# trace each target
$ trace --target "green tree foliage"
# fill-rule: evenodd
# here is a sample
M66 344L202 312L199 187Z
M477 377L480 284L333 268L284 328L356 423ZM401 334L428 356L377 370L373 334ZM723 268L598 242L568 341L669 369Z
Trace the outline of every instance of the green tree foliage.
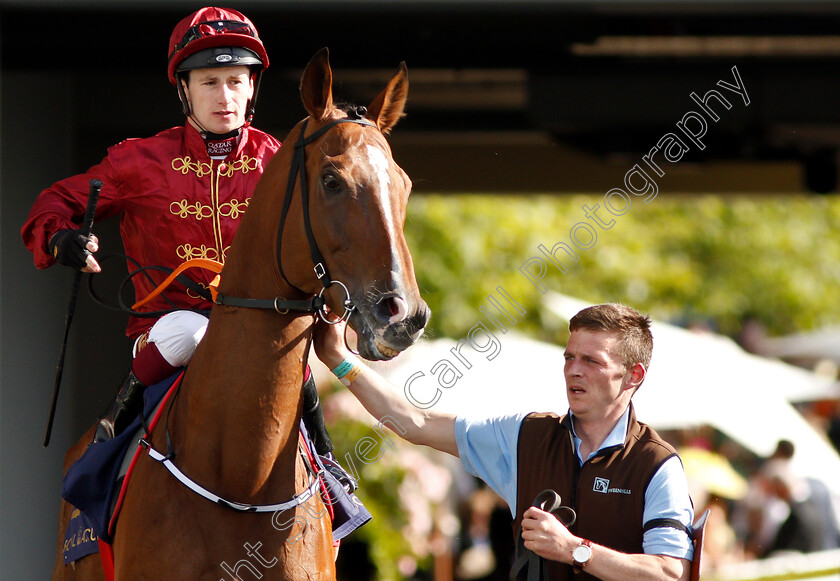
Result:
M660 319L678 322L703 319L725 334L735 335L746 318L756 318L776 335L840 322L840 307L836 291L840 277L840 238L834 228L840 217L840 200L833 197L725 197L715 196L667 197L662 194L647 203L636 197L625 214L616 217L605 210L603 196L415 196L410 203L406 229L421 289L433 312L429 335L460 338L483 317L479 309L500 284L528 311L516 330L549 340L558 340L563 333L539 305L543 295L519 269L532 257L545 258L538 248L539 244L550 250L558 241L568 244L579 256L578 261L561 251L556 255L568 270L564 273L549 261L542 283L548 289L594 302L623 301ZM574 231L582 247L593 231L598 237L588 250L572 245L573 228L581 222L591 226Z
M379 462L362 462L354 453L356 444L364 438L382 438L362 421L343 419L330 426L330 432L340 461L346 469L355 470L362 488L359 493L372 517L372 525L363 526L352 534L352 539L367 543L371 559L377 570L376 578L384 580L401 578L397 568L397 562L401 556L412 554L411 548L402 535L394 533L404 528L407 522L405 511L399 504L398 488L405 476L405 470L397 464L398 456L386 449Z

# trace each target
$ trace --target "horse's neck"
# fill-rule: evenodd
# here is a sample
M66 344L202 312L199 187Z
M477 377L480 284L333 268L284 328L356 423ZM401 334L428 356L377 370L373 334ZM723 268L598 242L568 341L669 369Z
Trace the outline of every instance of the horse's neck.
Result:
M219 480L218 486L241 498L242 493L261 499L263 490L269 491L267 498L275 498L290 485L297 453L301 390L312 320L311 316L295 317L281 315L273 311L217 307L204 337L191 362L182 392L173 432L186 460L196 459L195 465L213 466L207 473L209 478Z
M214 492L240 502L276 502L279 496L291 497L294 493L294 473L298 451L298 439L303 378L311 335L312 315L279 314L273 310L215 306L206 333L191 361L179 401L175 403L176 447L183 447L182 462L191 464L185 472L199 471ZM274 192L283 190L289 155L281 149L259 181L226 258L219 291L233 297L268 299L274 297L301 298L282 281L274 255L282 201Z

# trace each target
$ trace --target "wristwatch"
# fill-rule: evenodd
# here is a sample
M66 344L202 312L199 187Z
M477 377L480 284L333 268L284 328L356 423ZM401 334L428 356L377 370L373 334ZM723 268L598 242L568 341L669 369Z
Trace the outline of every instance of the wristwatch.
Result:
M583 539L578 546L572 550L573 565L576 570L582 570L591 559L592 555L591 541Z

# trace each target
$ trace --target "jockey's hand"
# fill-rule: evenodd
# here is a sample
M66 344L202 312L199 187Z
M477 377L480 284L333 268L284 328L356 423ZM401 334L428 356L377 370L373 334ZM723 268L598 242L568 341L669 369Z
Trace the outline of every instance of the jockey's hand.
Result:
M98 238L92 234L86 238L80 230L65 229L57 232L51 237L48 243L49 250L53 257L61 264L75 269L79 269L83 272L96 273L101 272L101 267L92 255L99 250Z
M344 337L346 324L346 321L342 321L336 324L329 324L319 319L314 327L314 345L316 354L321 361L331 370L340 364L351 354L346 345ZM331 312L327 316L332 320L338 319Z

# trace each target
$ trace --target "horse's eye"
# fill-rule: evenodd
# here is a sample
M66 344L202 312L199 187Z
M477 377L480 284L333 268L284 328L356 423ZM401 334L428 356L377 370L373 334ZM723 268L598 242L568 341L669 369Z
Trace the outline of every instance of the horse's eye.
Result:
M337 191L341 188L341 182L334 174L330 173L325 173L322 177L322 183L325 190L334 192Z

